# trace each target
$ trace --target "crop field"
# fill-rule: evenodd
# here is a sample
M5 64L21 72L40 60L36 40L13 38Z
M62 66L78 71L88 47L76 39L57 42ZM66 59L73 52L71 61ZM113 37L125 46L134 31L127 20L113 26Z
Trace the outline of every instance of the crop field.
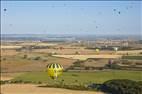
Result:
M59 57L67 58L74 59L85 60L89 58L105 58L103 59L108 58L106 59L113 58L121 58L121 55L104 55L100 54L102 55L54 55L52 56Z
M126 53L130 54L134 54L132 55L137 54L138 54L142 52L142 50L129 50L125 51L118 51L117 54L128 54Z
M76 53L85 55L92 54L96 54L95 50L90 50L82 48L77 48L69 47L71 48L67 48L59 49L60 48L56 49L51 48L49 49L40 49L36 50L35 48L34 52L41 53L55 53L61 55L75 55Z
M12 45L10 46L1 46L1 49L11 49L22 48L22 46L16 46Z
M14 51L16 50L11 50L5 49L7 50L1 49L1 54L0 55L3 56L13 56L18 54L19 52Z
M38 87L38 85L28 84L4 84L6 85L2 85L1 88L1 94L105 94L101 92L87 91L82 91L72 90L57 88L46 88Z
M62 45L60 46L65 48L61 49L52 49L54 48L46 49L40 49L36 50L35 48L34 52L43 53L55 53L59 55L77 55L78 52L78 55L99 55L97 54L104 55L127 55L125 54L133 55L137 55L141 53L142 51L142 50L134 50L130 51L130 50L125 51L121 51L121 50L116 52L114 51L102 50L101 49L99 53L94 50L90 49L86 49L82 47L79 48L75 47L77 48L73 47L69 47L67 48Z
M68 85L75 84L88 84L93 82L94 83L102 83L108 80L115 79L128 79L138 81L142 81L142 72L140 71L126 71L122 70L124 71L118 70L112 70L108 71L104 71L88 72L63 72L63 75L59 77L56 81L51 79L48 75L47 72L32 72L23 74L13 79L14 80L30 81L33 82L40 82L38 81L50 84L59 83L62 81L64 81L65 84L70 84Z
M142 56L124 56L121 58L125 59L138 60L142 60Z
M27 46L31 45L42 46L54 46L59 44L55 43L38 43L34 42L36 43L32 42L33 43L22 43L18 45Z
M25 52L19 53L9 50L8 52L8 50L4 50L3 52L2 50L1 63L1 72L18 72L33 71L41 71L45 70L47 65L50 63L58 63L64 66L64 68L66 68L70 66L75 60L63 58L54 57L50 56L48 56L48 54L32 53L23 53Z

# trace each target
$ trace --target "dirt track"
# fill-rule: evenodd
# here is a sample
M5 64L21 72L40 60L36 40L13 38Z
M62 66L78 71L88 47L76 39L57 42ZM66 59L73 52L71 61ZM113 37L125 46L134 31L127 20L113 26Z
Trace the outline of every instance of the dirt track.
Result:
M26 84L5 84L7 85L2 85L1 88L1 94L103 94L103 93L91 91L82 91L72 90L57 88L49 88L37 87L36 85Z

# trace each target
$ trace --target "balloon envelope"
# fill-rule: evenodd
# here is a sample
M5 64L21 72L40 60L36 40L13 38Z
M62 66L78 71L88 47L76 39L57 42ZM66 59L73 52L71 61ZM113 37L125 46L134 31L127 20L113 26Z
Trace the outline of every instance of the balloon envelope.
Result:
M118 51L118 48L116 47L113 48L115 49L113 50Z
M54 79L61 75L63 71L63 67L59 64L53 63L52 64L48 64L47 67L47 71L49 76L53 79Z
M101 50L97 49L96 48L96 52L99 52Z
M5 11L7 11L6 7L4 10Z

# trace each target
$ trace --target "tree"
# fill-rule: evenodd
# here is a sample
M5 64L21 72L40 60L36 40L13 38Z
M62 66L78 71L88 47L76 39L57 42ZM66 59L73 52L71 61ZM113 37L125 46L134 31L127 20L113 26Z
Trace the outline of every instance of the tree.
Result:
M142 84L139 82L134 81L126 79L116 79L114 80L110 80L103 83L100 89L105 92L108 92L112 94L141 94L142 92Z
M38 56L37 58L36 56L34 60L38 60L42 58Z
M25 60L28 56L29 55L24 55L23 57Z

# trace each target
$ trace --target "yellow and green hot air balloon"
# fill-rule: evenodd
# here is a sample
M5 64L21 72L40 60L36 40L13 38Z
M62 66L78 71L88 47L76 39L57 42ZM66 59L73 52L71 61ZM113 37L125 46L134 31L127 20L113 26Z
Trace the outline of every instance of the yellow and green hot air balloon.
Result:
M49 76L53 79L55 79L62 74L63 70L63 68L60 64L52 63L53 64L48 64L47 67L47 71Z
M101 50L97 49L96 48L96 52L99 52Z
M97 54L99 54L100 50L101 49L96 49Z

